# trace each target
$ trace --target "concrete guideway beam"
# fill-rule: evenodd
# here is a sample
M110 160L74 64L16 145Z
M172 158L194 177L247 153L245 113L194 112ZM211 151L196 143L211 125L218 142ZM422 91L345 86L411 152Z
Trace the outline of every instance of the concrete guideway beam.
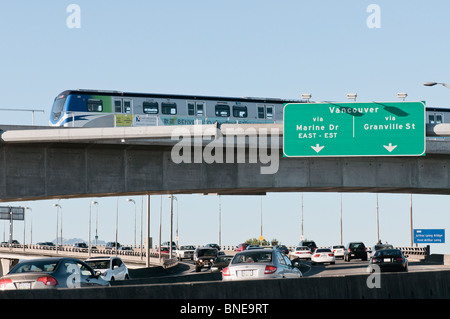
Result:
M253 136L277 134L283 137L283 124L223 124L219 127L214 124L209 125L161 126L125 127L91 128L44 128L36 129L32 127L27 128L21 127L18 129L6 129L1 133L0 138L2 143L28 143L67 142L82 142L118 140L123 141L149 139L169 139L173 136L176 136L176 131L184 131L194 138L203 136L216 130L218 136L225 136L229 135L238 136ZM450 124L428 124L426 127L426 135L430 137L443 137L450 136Z
M118 144L34 143L6 144L0 145L0 202L13 201L101 196L156 194L174 194L207 193L230 194L259 194L267 192L309 192L313 191L348 192L376 192L442 194L450 194L450 161L449 142L441 141L429 141L429 147L435 144L436 154L418 157L363 157L341 158L283 158L280 153L278 171L273 174L261 174L259 168L267 164L250 162L248 151L245 155L245 162L223 163L174 163L171 157L171 147Z

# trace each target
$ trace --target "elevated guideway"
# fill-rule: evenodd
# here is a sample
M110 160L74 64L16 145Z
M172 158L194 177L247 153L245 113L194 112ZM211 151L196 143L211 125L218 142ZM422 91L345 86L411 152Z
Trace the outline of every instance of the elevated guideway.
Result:
M0 150L0 202L121 195L201 193L236 194L259 194L267 192L306 192L310 191L351 192L372 192L446 194L450 193L450 143L444 136L450 136L450 124L427 126L426 156L412 157L376 157L286 158L282 156L282 124L252 125L235 125L230 124L217 127L213 125L158 127L98 128L30 128L2 127ZM174 162L174 149L181 140L191 146L192 152L191 162ZM216 150L223 146L224 155L208 162L204 159L208 148L211 156L211 142L227 138L234 143L222 142ZM264 174L263 169L271 168L273 172ZM261 148L261 141L266 143L267 149ZM200 152L200 161L195 157L196 151Z

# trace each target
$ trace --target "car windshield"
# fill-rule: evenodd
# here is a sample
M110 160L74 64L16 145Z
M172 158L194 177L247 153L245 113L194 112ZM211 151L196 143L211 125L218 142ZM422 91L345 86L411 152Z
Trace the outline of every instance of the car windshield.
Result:
M216 257L217 255L217 249L202 249L198 251L198 257L205 256L212 256Z
M329 249L316 249L315 253L316 251L316 253L325 252L331 252L331 250Z
M402 257L402 254L400 250L384 249L376 252L374 256L380 257L387 256L391 256Z
M263 251L255 251L253 252L248 252L240 254L237 254L232 261L232 264L247 263L265 263L272 262L272 252L270 251L265 252Z
M301 247L296 247L296 250L298 251L311 250L309 248L304 246L299 246Z
M183 250L193 250L196 249L192 246L181 246L180 249Z
M341 245L336 245L338 246L333 246L333 249L341 249L345 248L345 247Z
M354 248L363 248L364 246L364 244L362 243L355 243L351 244L351 247Z
M86 261L86 263L94 269L109 269L110 267L110 261L109 259L107 260L96 260Z
M26 262L22 262L17 265L9 272L12 273L19 273L38 272L51 272L55 270L58 263L58 261L28 261Z

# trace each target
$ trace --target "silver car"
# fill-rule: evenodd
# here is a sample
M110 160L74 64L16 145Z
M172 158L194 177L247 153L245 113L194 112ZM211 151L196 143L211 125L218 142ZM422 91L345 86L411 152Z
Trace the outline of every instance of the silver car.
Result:
M47 258L27 260L20 262L14 267L4 276L0 278L0 290L33 289L72 288L103 286L109 286L110 284L95 274L94 270L89 266L80 260L73 258L59 257L61 258Z
M226 281L235 280L250 280L259 279L282 278L298 278L302 277L301 271L297 268L292 266L288 257L278 251L271 249L255 249L253 250L246 250L236 254L228 266L222 270L222 280Z

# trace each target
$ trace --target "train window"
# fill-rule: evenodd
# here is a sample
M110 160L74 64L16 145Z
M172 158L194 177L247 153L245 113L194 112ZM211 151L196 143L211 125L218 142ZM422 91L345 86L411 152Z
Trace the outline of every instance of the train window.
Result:
M229 117L230 115L230 107L227 105L221 104L217 104L215 107L215 115L221 117Z
M124 109L125 113L131 113L131 101L129 100L124 100Z
M120 100L115 100L114 102L115 108L115 112L118 113L122 113L122 101Z
M162 114L170 115L174 115L177 114L177 107L176 103L170 103L165 102L161 103L161 108Z
M88 99L87 102L87 111L92 112L102 112L103 108L102 104L102 100L98 99Z
M190 116L194 116L195 114L195 104L193 103L188 103L188 115Z
M271 107L266 107L266 118L268 119L272 119L273 117L273 108Z
M156 102L143 102L143 113L148 114L158 114L159 110L158 109L158 103Z
M247 107L245 106L239 106L235 105L234 107L233 105L233 116L235 117L242 118L246 118L248 115L247 111Z
M202 103L197 103L197 116L203 116L204 112L203 110L204 104Z
M258 118L260 119L264 119L265 117L264 107L258 107Z

